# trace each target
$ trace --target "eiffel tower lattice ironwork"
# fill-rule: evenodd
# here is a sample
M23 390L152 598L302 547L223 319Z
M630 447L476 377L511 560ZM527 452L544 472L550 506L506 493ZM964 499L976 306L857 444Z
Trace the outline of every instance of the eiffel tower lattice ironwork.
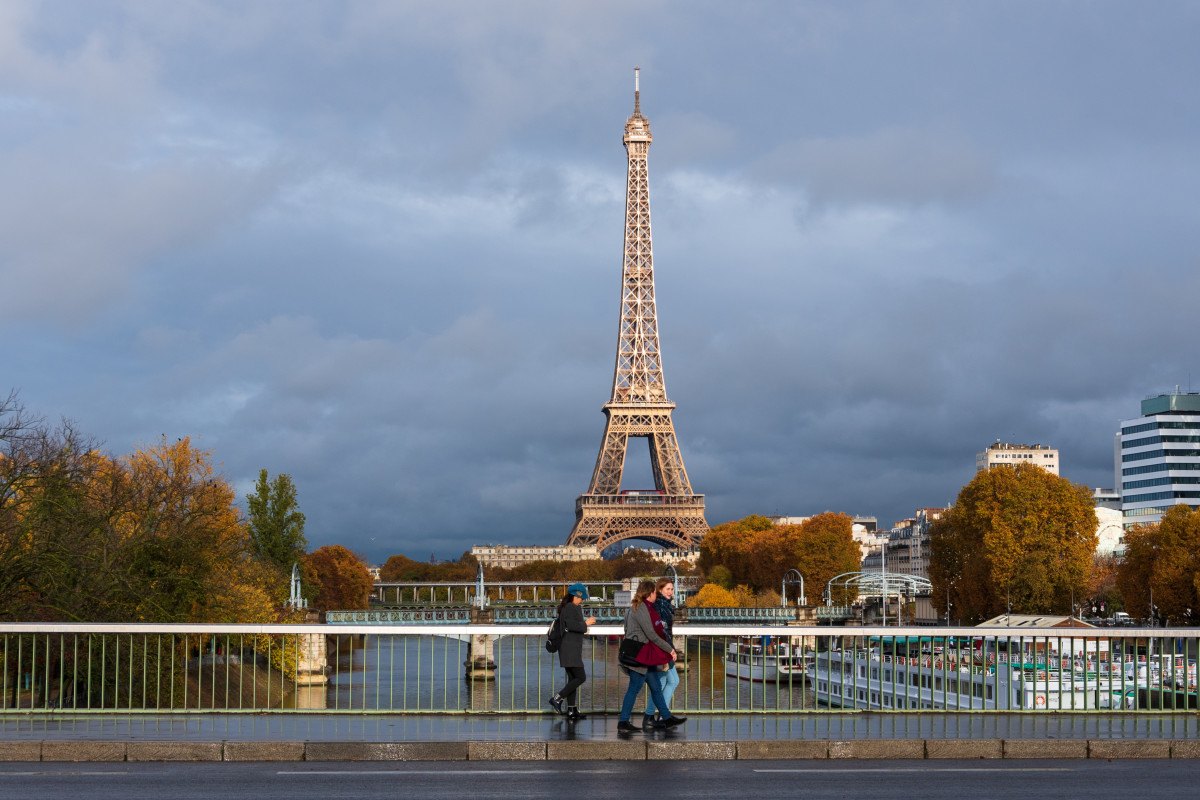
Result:
M628 159L626 213L620 326L611 399L603 406L606 424L600 451L588 491L576 500L576 523L567 540L567 545L594 545L602 549L624 539L645 539L673 548L696 548L708 530L704 509L704 495L693 494L671 419L675 404L668 400L664 386L655 299L647 159L652 138L649 123L640 110L639 74L635 68L635 102L633 114L627 120L623 139ZM656 490L622 493L620 488L629 438L647 437Z

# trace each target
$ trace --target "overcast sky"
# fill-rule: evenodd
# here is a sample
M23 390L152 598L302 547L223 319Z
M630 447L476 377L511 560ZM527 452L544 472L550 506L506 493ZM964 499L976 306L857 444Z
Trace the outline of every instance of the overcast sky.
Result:
M1200 4L1180 2L428 2L3 2L0 20L0 394L14 387L27 407L52 419L67 416L117 454L159 439L192 436L244 496L260 468L294 476L311 546L342 543L378 562L393 553L454 558L474 543L561 544L597 458L616 349L625 174L622 126L632 109L633 66L641 65L642 107L655 133L649 165L664 376L686 465L712 525L752 513L806 515L828 510L879 516L881 526L952 499L973 474L975 453L996 440L1059 447L1064 476L1090 486L1113 486L1113 433L1147 395L1200 382L1196 334L1200 288ZM624 488L652 484L645 440L635 441Z

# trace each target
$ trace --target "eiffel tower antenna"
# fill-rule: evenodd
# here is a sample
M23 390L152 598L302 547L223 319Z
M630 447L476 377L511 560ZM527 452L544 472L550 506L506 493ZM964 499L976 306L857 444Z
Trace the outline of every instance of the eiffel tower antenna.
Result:
M576 523L567 540L567 545L593 545L602 550L624 539L646 539L671 548L696 548L709 529L704 514L704 496L692 493L671 417L676 405L667 398L662 369L655 299L647 159L652 137L649 123L640 110L640 69L635 67L635 106L625 125L624 142L628 160L626 209L620 322L612 394L603 408L606 424L598 458L588 491L576 499ZM655 490L621 491L621 480L630 437L648 438Z

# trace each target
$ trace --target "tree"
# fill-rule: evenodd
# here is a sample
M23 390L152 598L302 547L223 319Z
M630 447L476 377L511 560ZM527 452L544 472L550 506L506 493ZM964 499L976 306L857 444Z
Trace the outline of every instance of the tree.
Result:
M724 588L715 584L709 583L701 587L699 591L689 597L685 603L686 607L721 607L726 608L737 607L738 603L730 592Z
M319 548L303 557L306 581L310 582L316 589L315 607L321 610L352 610L368 608L373 584L366 562L345 547L338 545L331 545Z
M823 588L830 579L839 574L856 570L860 563L860 552L852 534L852 519L847 515L827 512L810 518L800 525L775 525L767 516L755 515L714 527L701 543L700 565L712 581L727 587L737 584L746 584L759 592L780 588L784 574L791 569L798 569L808 586Z
M1009 601L1013 610L1022 613L1070 613L1072 595L1079 601L1086 596L1097 541L1096 530L1098 525L1090 490L1033 465L1021 464L980 471L961 491L955 504L934 523L930 533L930 578L933 585L932 604L944 614L948 587L955 611L967 620L978 621L1006 611Z
M1136 615L1151 617L1150 600L1151 590L1158 616L1173 619L1191 625L1200 620L1200 511L1181 504L1168 509L1158 523L1133 527L1125 533L1125 557L1117 571L1117 582L1127 609Z
M188 439L160 442L123 457L109 456L67 421L54 428L26 414L12 395L0 405L0 614L9 619L127 622L260 622L273 618L274 607L261 575L252 569L247 535L228 482L213 472L210 453L194 449Z
M1095 555L1092 573L1088 583L1087 595L1090 606L1095 606L1095 613L1109 615L1114 611L1126 609L1118 583L1119 571L1122 560L1114 555Z
M305 515L297 509L297 492L290 475L280 474L272 481L268 481L268 470L262 469L259 474L254 493L246 496L251 546L256 556L289 575L293 564L299 561L307 549L307 542L304 535Z
M791 550L795 553L794 566L804 578L810 603L820 597L829 581L840 574L857 571L861 564L861 552L853 537L853 522L849 515L827 512L809 518L799 526L786 526L799 529L784 534ZM835 603L849 603L855 598L844 594L844 589L837 589L833 599Z
M415 561L401 554L390 556L380 570L380 580L384 582L424 582L430 580L430 576L433 566L427 563ZM474 573L469 577L474 578Z
M740 520L727 522L712 528L701 542L699 564L706 574L719 565L729 570L732 583L745 583L758 588L781 579L783 574L791 566L782 566L790 560L783 550L780 531L770 518L760 515L750 515Z

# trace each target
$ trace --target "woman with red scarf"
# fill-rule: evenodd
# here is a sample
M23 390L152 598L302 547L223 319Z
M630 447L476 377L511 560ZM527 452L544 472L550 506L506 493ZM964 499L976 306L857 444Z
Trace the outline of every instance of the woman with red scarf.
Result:
M629 675L630 681L623 702L618 724L618 733L630 732L643 730L630 721L634 704L643 684L648 686L656 707L660 710L661 719L651 724L655 728L668 728L683 724L685 718L672 715L662 694L662 675L657 668L658 664L674 662L676 653L670 641L665 637L665 628L653 605L656 599L655 584L651 581L642 581L639 586L633 599L632 605L625 618L625 639L643 643L642 654L636 664L623 664L621 669Z

